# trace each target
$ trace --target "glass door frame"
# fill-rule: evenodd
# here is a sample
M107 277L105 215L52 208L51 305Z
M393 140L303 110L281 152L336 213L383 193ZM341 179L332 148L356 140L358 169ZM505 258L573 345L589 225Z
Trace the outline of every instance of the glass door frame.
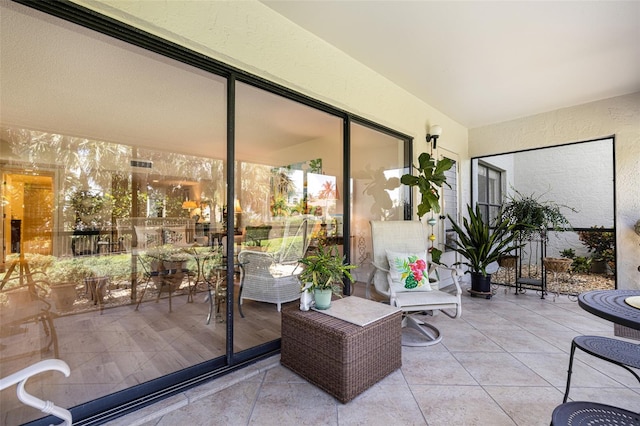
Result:
M215 60L204 55L134 27L70 2L34 2L27 0L12 0L20 4L115 38L185 64L207 71L227 79L227 200L235 200L234 164L235 158L235 82L242 82L279 95L343 119L343 171L345 178L341 189L345 195L350 193L349 183L350 171L350 123L357 123L393 136L405 142L405 159L410 166L413 156L412 137L312 98L239 69ZM233 297L227 297L227 332L226 355L126 389L71 408L74 418L74 424L83 425L95 424L116 418L210 380L227 374L278 353L280 349L280 339L239 352L233 352ZM344 220L343 243L347 262L350 254L350 214L349 197L343 197ZM233 215L227 215L227 239L233 240ZM51 416L28 423L33 425L48 424L55 419ZM409 191L409 203L404 219L410 219L413 201ZM233 265L229 264L226 273L228 280L233 278ZM232 255L233 246L228 244L227 255ZM345 288L345 294L350 294L351 290L349 284Z

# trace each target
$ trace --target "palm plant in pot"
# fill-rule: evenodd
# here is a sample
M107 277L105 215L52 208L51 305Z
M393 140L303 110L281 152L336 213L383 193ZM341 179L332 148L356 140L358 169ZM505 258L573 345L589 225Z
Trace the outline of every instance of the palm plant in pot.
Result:
M487 268L491 263L495 262L503 255L508 253L517 248L517 235L513 232L515 225L504 219L498 219L493 227L483 220L479 206L474 210L467 204L468 218L464 218L462 227L449 215L449 219L456 234L453 244L446 246L464 257L464 261L457 262L453 265L464 265L468 267L468 271L471 275L472 293L490 294L491 275L487 272Z
M329 309L332 295L341 297L342 284L345 277L353 283L354 279L350 271L358 266L344 263L344 257L340 255L337 246L325 247L320 245L315 253L306 256L299 261L305 267L298 277L301 283L301 291L305 292L313 293L315 300L315 307L318 309Z

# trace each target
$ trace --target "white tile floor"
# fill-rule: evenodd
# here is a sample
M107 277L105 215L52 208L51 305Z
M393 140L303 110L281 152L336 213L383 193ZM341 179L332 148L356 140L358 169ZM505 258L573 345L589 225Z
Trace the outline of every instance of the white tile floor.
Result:
M454 320L442 314L429 319L444 335L442 343L431 347L403 347L401 368L347 404L341 403L279 364L279 357L274 357L109 423L113 425L280 425L484 425L549 425L553 408L562 403L572 337L587 334L613 337L613 325L584 311L564 295L554 302L552 297L542 300L532 291L517 296L500 288L491 300L463 296L463 318ZM577 351L570 398L606 403L640 412L640 384L624 369Z

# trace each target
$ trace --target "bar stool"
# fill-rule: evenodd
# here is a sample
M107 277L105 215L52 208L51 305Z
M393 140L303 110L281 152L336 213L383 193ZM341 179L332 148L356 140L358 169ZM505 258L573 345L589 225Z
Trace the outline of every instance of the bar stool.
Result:
M615 425L636 426L640 426L640 416L636 413L620 408L600 403L579 401L580 402L573 402L565 403L555 408L552 414L551 426L606 425Z
M569 392L573 361L575 349L578 348L591 355L613 363L622 367L629 371L640 383L640 376L629 367L640 368L640 345L616 339L598 336L578 336L573 339L572 343L566 388L563 403L567 402Z

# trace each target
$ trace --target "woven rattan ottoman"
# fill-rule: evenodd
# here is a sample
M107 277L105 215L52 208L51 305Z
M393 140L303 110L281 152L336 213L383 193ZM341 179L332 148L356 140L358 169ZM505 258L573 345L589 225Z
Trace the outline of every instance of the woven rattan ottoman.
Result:
M318 311L300 311L296 305L282 311L282 325L281 364L288 368L333 396L343 403L348 402L392 372L401 367L401 311L379 303L352 296L332 302L332 310L336 303L348 300L350 310L355 306L363 306L370 311L379 309L379 318L363 326L352 323Z

